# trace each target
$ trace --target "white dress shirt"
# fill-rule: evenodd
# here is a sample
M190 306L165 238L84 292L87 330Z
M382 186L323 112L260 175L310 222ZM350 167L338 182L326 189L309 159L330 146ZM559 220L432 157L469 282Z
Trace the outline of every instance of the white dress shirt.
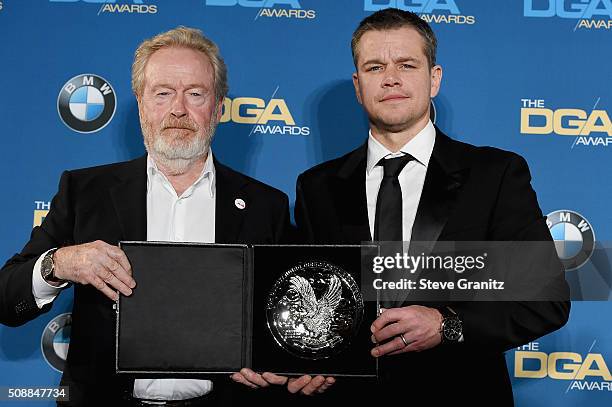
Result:
M200 177L179 197L171 184L164 174L159 171L149 155L147 162L147 241L168 241L213 243L215 239L215 170L212 159L212 154L209 154ZM181 400L200 396L212 391L212 382L208 380L182 379L136 379L133 392L134 398L164 400Z
M210 150L203 169L199 178L179 197L169 181L159 170L151 158L147 157L147 192L146 196L147 212L147 241L178 241L211 243L215 241L215 195L216 191L215 170ZM208 380L180 379L136 379L132 395L137 398L163 400L181 400L200 396L212 391L212 382ZM36 302L39 308L55 299L63 287L52 286L41 278L41 262L46 252L38 258L33 270L32 291Z
M436 135L434 125L430 122L396 153L390 151L372 136L370 131L367 150L366 185L367 206L369 225L371 236L374 236L374 231L377 196L384 174L384 167L375 165L383 158L393 158L409 154L416 159L407 163L400 173L398 177L402 192L402 240L406 242L410 241L412 230L425 180L426 173L433 149Z

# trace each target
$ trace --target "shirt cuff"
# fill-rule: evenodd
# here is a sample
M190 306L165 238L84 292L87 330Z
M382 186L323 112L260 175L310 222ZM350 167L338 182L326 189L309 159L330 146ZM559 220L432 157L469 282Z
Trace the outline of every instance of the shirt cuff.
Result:
M36 262L33 268L32 283L32 292L37 305L40 309L45 305L52 302L67 285L68 287L68 282L58 286L54 286L48 283L42 278L41 269L42 261L44 257L51 249L41 255Z

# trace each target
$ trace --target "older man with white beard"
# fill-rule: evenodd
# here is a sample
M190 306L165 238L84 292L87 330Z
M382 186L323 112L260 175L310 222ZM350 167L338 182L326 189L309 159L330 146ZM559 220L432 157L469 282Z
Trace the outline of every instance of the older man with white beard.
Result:
M280 243L290 232L287 195L279 191L220 164L210 152L210 143L221 115L223 100L228 90L226 67L215 44L195 29L179 27L144 41L137 50L132 68L132 85L137 101L147 155L131 161L64 172L49 212L41 226L34 228L30 239L21 252L12 257L0 271L0 323L13 326L20 325L49 310L57 297L71 282L75 285L70 346L61 385L69 387L70 405L198 405L218 402L211 381L186 379L122 379L114 373L115 341L115 314L113 306L120 293L128 297L137 286L128 259L116 243L122 240L180 241L230 243Z

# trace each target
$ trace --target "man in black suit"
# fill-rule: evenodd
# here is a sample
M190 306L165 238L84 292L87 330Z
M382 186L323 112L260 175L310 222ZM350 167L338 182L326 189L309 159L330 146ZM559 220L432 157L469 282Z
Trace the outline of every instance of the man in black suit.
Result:
M221 115L222 103L227 91L226 67L215 44L194 29L180 27L143 42L137 49L132 70L132 86L137 99L147 155L131 161L91 168L64 172L49 212L41 226L34 228L30 240L20 253L11 258L0 271L0 323L12 326L20 325L48 311L57 295L70 283L75 285L70 346L61 385L69 386L70 405L146 405L152 401L177 405L209 405L219 390L212 391L212 382L205 380L151 379L124 380L114 373L115 347L115 313L113 306L120 293L129 297L136 286L127 257L116 245L121 240L149 240L233 243L278 243L285 238L290 229L287 197L284 193L226 167L211 156L210 143Z
M353 35L352 48L356 70L353 79L357 98L369 117L370 133L366 144L344 156L321 164L301 174L298 179L295 216L298 227L306 243L357 244L364 241L551 241L550 235L530 182L530 175L526 162L518 155L493 148L473 146L450 139L430 122L430 99L436 96L440 87L443 69L435 62L436 38L428 24L413 13L385 8L362 21ZM512 405L513 397L503 352L558 329L566 323L570 305L567 300L529 302L411 303L395 302L372 323L373 356L380 359L382 385L374 392L372 386L337 383L336 388L344 398L379 401L389 397L399 400L422 400L430 403L467 401L495 405ZM554 272L557 283L565 293L567 287L560 267Z

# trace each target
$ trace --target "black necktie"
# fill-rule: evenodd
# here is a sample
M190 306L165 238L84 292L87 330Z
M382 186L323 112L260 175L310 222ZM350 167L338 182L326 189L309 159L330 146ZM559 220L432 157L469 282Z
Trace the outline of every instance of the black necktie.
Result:
M383 158L376 164L384 168L384 176L379 189L376 205L374 236L374 241L402 241L402 232L403 228L402 215L402 194L401 187L399 183L398 176L406 164L415 158L407 154L399 157L388 159Z

